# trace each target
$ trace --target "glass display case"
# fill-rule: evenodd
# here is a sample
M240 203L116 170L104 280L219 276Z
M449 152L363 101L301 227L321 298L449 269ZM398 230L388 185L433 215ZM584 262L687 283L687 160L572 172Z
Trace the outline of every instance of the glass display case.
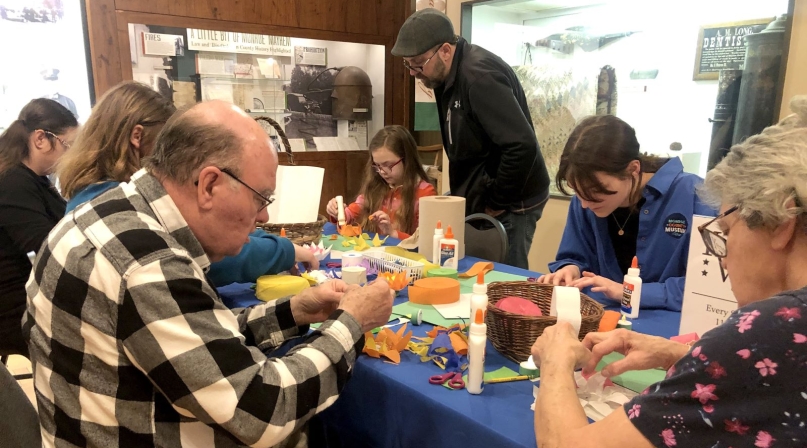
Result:
M84 3L74 1L25 0L0 0L0 40L3 44L2 55L5 63L0 71L0 133L18 117L20 111L30 100L41 97L53 99L67 107L82 123L90 113L92 97L92 81L89 70L88 47L86 43Z
M622 0L560 2L549 0L494 0L463 4L463 28L466 39L497 54L514 67L527 95L537 136L551 176L555 174L564 145L576 122L589 114L615 114L635 128L643 152L681 157L687 171L703 175L732 144L776 121L781 99L787 16L793 5L786 0L721 2L710 0L660 3Z
M233 103L252 115L268 117L279 123L291 142L293 151L341 151L366 149L369 138L384 125L385 49L382 45L363 44L224 31L135 24L128 24L133 79L150 85L174 102L177 107L184 107L205 100L222 100ZM267 127L271 135L275 131Z

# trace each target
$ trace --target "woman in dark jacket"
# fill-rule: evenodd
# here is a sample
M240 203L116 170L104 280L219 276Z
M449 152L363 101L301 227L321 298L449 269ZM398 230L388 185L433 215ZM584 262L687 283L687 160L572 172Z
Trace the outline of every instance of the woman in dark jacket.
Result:
M65 202L48 178L60 157L68 150L77 130L78 124L74 115L62 105L50 99L34 99L23 108L19 116L0 137L0 355L21 354L27 356L27 343L22 339L21 318L25 308L26 296L25 285L30 273L32 265L27 254L38 251L48 234L64 215Z

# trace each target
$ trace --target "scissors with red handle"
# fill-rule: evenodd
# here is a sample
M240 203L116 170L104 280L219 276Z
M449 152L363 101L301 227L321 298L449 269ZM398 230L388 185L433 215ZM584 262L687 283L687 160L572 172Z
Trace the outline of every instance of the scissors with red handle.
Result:
M465 388L465 383L462 378L462 374L458 372L449 372L444 374L431 376L429 379L429 383L439 385L447 384L449 388L457 390Z

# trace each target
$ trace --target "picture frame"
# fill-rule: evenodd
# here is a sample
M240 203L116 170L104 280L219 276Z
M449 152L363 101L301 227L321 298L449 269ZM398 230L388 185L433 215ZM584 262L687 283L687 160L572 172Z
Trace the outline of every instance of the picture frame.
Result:
M705 25L700 27L696 44L696 55L694 63L693 76L693 81L706 80L717 80L720 69L743 69L745 53L745 36L762 30L776 18L774 17Z

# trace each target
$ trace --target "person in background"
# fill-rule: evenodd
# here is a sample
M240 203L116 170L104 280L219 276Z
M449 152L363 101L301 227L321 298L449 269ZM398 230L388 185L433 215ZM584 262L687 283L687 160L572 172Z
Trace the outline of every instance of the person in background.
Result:
M27 254L39 250L48 233L64 215L65 201L47 178L60 158L70 148L77 130L78 123L74 115L62 105L49 99L35 99L28 103L21 111L17 120L12 123L0 137L0 354L28 354L27 346L22 337L21 321L25 306L25 284L30 275L32 266Z
M476 213L486 213L502 222L508 236L508 252L504 263L528 270L528 257L538 221L549 198L550 179L537 140L525 94L512 68L498 56L455 35L453 25L447 16L433 8L426 8L411 14L400 30L391 54L401 57L410 74L434 90L443 143L449 160L450 187L452 195L466 198L466 216Z
M556 182L559 189L568 195L567 186L576 194L571 198L566 225L556 259L549 267L552 273L538 278L541 283L591 289L592 297L606 304L618 305L622 295L622 282L634 256L638 257L643 283L641 307L681 311L693 214L714 216L714 210L697 199L696 188L703 180L696 175L684 173L681 161L677 158L664 159L640 153L640 146L633 127L611 114L584 118L572 132L562 154Z
M142 165L143 160L151 155L157 135L176 110L168 99L144 84L128 80L112 88L99 100L70 153L62 160L57 171L64 196L68 199L67 212L128 180ZM283 238L268 234L262 230L255 230L250 234L249 241L237 256L229 257L212 264L208 275L217 287L236 282L244 283L253 282L261 275L274 274L292 269L299 260L314 269L318 269L318 262L311 252Z
M57 224L37 262L28 285L28 308L22 325L28 337L44 446L105 446L109 447L162 446L238 447L307 446L303 427L307 420L333 403L350 377L366 331L389 321L394 293L383 279L362 288L334 280L292 296L240 310L235 314L223 304L205 272L210 263L238 254L256 223L268 220L267 207L275 187L278 156L264 130L250 116L231 104L219 101L199 104L170 118L159 135L152 155L131 179L76 209ZM299 335L304 340L284 356L269 359L261 352ZM311 323L324 322L307 336Z
M400 239L406 239L417 229L419 220L419 198L436 195L436 191L430 182L419 159L415 140L406 128L398 125L391 125L380 130L373 138L368 147L371 156L368 160L362 189L355 202L345 207L345 218L348 223L357 223L364 229ZM338 214L337 202L335 198L327 204L327 211L334 223Z
M718 258L731 277L731 285L738 307L722 324L709 331L691 347L667 339L621 330L604 333L588 333L582 344L567 322L550 327L536 340L531 353L540 361L541 385L535 406L535 431L539 447L759 447L807 447L807 381L803 372L807 353L807 194L807 96L792 100L791 109L797 112L732 148L727 157L708 173L699 193L706 203L719 208L720 215L698 229L710 254ZM631 370L668 368L666 379L653 385L601 421L589 425L579 402L571 372L580 365L586 374L592 372L603 356L615 351L624 354L625 358L605 366L602 372L607 378Z

